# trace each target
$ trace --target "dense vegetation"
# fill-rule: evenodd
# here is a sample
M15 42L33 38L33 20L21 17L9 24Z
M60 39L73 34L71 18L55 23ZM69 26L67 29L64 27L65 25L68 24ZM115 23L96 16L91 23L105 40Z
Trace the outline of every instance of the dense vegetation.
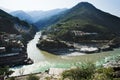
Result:
M119 73L115 73L117 72L112 68L108 67L110 68L99 67L101 68L96 68L94 65L88 64L88 66L84 66L75 68L73 69L67 70L62 73L63 80L67 78L69 80L119 80L120 78L120 77L115 76L117 75L120 75Z
M116 70L115 68L111 67L106 67L108 68L102 67L95 67L95 65L90 63L89 64L85 64L81 66L76 66L76 68L71 68L73 69L66 70L59 76L62 76L58 78L54 78L54 75L52 75L47 77L46 78L44 74L44 79L43 76L38 76L31 74L26 77L23 76L22 80L41 80L45 79L43 80L120 80L120 72L119 74L120 70L118 69ZM20 80L22 79L20 79L16 77L12 77L7 80Z
M95 32L100 34L99 37L104 38L112 38L117 35L119 35L120 25L120 18L119 18L108 13L102 11L96 8L91 4L86 2L81 2L83 3L80 3L74 7L59 15L54 16L48 19L44 20L40 22L42 24L39 26L49 26L46 30L46 32L52 36L59 38L63 38L66 39L70 38L68 34L69 32L69 31L73 30L77 30L87 32Z
M4 32L12 34L22 34L25 39L25 40L29 40L33 37L36 32L36 30L35 26L29 24L25 21L20 20L16 17L14 17L12 16L0 9L0 32Z
M7 66L5 67L0 67L0 76L5 76L9 77L9 75L10 75L15 71L9 70L9 67Z

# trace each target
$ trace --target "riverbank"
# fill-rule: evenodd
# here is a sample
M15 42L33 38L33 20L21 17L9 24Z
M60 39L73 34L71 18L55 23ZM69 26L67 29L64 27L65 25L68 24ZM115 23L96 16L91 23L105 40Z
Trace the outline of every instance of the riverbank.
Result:
M59 55L65 55L73 53L77 53L75 52L79 53L86 54L101 53L99 52L113 51L115 49L120 47L120 44L117 44L111 43L112 44L106 43L104 45L100 46L94 46L99 44L95 44L91 45L93 44L89 45L85 44L86 45L82 45L82 43L72 43L72 44L68 42L58 41L52 41L52 42L49 40L50 41L46 40L40 40L39 43L36 44L36 45L39 49L47 52L52 54Z
M120 46L120 36L118 35L114 35L114 36L106 34L108 33L101 34L103 33L87 32L86 32L78 30L69 30L68 28L68 32L63 30L63 32L61 33L57 32L56 29L51 30L53 29L51 27L51 29L43 31L42 30L41 37L39 39L38 43L35 45L40 49L56 55L61 55L68 54L72 52L77 52L75 51L82 53L90 54L98 52L98 53L106 51L111 51L115 49L113 48L119 48ZM67 34L64 34L65 33Z
M54 80L58 80L62 78L61 73L62 75L63 71L67 70L63 68L49 68L51 69L47 70L44 72L35 73L31 75L37 76L41 79L38 80L48 80L46 79ZM15 80L26 80L27 77L30 77L28 76L32 74L27 74L27 75L14 76Z
M5 33L0 33L0 66L10 66L11 67L15 66L22 65L32 64L33 62L29 57L28 59L27 51L26 53L27 49L26 51L27 45L26 47L23 41L25 39L21 36L23 35L13 34L11 34L7 33L3 32Z
M64 77L65 79L65 76L62 75L67 73L65 73L66 70L71 72L72 69L72 73L70 74L77 74L79 73L74 73L73 70L75 70L76 72L77 69L80 71L82 70L80 70L79 69L82 69L83 68L83 70L87 70L85 69L82 67L87 67L90 68L90 71L92 67L96 68L92 70L95 70L95 73L97 73L96 70L100 70L102 73L102 70L107 71L107 73L114 73L112 77L111 75L111 78L117 78L117 80L120 79L120 73L119 75L120 67L119 63L120 65L120 59L119 61L120 55L118 56L114 57L110 57L112 58L108 60L107 61L105 64L101 64L101 65L95 67L94 65L90 67L91 66L88 66L93 64L88 64L86 63L82 65L77 66L77 65L68 69L60 68L50 68L44 72L37 73L31 74L33 75L30 74L28 75L14 76L15 80L25 80L30 76L34 76L32 75L39 77L39 80L60 80ZM93 74L94 74L93 72L92 76L93 78ZM84 73L83 71L81 74ZM81 67L81 68L79 68L77 67ZM109 72L112 71L114 72ZM71 79L66 79L69 80ZM99 67L100 66L102 67Z
M83 41L79 42L81 41L77 42L73 41L72 42L68 41L66 41L58 39L54 39L49 36L45 35L41 35L41 37L39 39L38 43L36 45L38 48L44 51L46 51L53 54L58 55L64 55L69 54L73 52L85 53L87 54L98 53L108 51L112 51L116 48L119 48L120 46L120 39L119 37L109 40L85 40L82 42Z
M31 65L23 65L16 67L11 68L11 70L16 71L10 76L16 76L20 75L19 72L20 70L24 70L23 74L25 75L26 74L35 73L44 72L44 71L49 69L50 68L71 68L73 66L78 65L84 62L86 63L90 62L95 63L98 61L98 64L100 61L100 64L104 63L104 60L103 59L107 58L106 57L119 55L120 51L120 49L116 49L113 51L102 52L98 53L90 54L79 55L79 53L71 53L68 55L56 55L49 53L45 51L43 51L37 48L36 45L41 35L41 34L39 31L35 36L33 40L29 41L29 43L27 45L27 49L28 57L29 57L35 62Z

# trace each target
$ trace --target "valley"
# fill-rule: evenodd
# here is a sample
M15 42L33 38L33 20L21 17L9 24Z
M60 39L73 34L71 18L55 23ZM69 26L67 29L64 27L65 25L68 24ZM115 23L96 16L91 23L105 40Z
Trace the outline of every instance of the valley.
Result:
M42 72L43 73L47 70L51 68L63 68L68 69L75 66L80 66L82 62L83 63L90 63L88 62L94 63L99 66L100 65L105 63L110 60L114 58L114 57L119 55L120 50L119 48L114 50L115 51L100 52L101 53L88 54L77 52L72 52L68 54L64 55L54 55L53 53L49 53L45 51L43 51L36 47L36 45L38 42L40 35L41 37L41 32L38 32L35 36L33 40L32 40L28 43L27 48L28 57L29 57L35 62L31 65L25 65L11 68L11 70L16 71L11 75L15 76L20 75L19 71L22 70L24 70L24 74L23 72L24 76L25 74L34 73L38 73ZM33 55L34 54L36 55Z
M104 51L110 51L114 49L112 48L119 48L120 46L120 35L119 31L120 19L117 17L102 11L98 9L91 4L86 2L81 2L72 8L68 10L62 14L59 15L59 17L56 17L54 15L53 20L54 18L54 17L57 18L55 23L49 26L42 31L42 35L37 45L38 47L39 48L48 52L55 54L65 54L70 52L74 52L76 51L86 53L94 53ZM114 18L114 23L113 21ZM100 18L102 19L99 19ZM112 19L109 19L110 18Z
M58 8L46 11L42 10L30 10L32 11L26 10L27 11L21 10L17 10L9 12L9 11L5 12L7 9L4 10L0 9L0 80L3 78L9 79L9 77L12 78L12 77L17 79L20 80L19 78L24 79L30 75L28 74L38 75L43 77L40 80L54 80L53 78L57 76L56 80L60 77L61 80L64 80L63 77L66 78L67 77L67 80L79 80L76 78L82 78L75 75L75 79L73 79L71 75L74 73L69 73L71 74L67 75L66 72L74 71L78 72L79 70L78 75L84 74L82 77L84 77L84 80L88 80L88 75L87 78L85 74L90 74L90 80L98 80L97 78L102 75L104 76L105 74L105 79L100 78L102 79L100 80L106 80L109 78L116 78L120 79L120 73L119 75L120 69L120 33L120 17L104 11L98 8L91 3L87 2L80 2L70 8ZM104 70L108 70L108 72L104 72ZM8 71L8 72L8 73L4 71L4 70ZM10 70L12 72L10 73L9 73ZM92 67L90 66L93 65ZM91 71L90 73L88 72ZM49 76L44 76L47 75Z

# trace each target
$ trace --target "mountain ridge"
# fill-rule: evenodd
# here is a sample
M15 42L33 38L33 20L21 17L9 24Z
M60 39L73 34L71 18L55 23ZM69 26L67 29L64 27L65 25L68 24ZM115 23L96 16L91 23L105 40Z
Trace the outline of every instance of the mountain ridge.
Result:
M120 18L112 15L108 13L102 11L98 9L91 4L87 2L83 2L78 4L77 5L69 10L63 15L61 15L65 17L63 18L59 21L59 23L62 22L60 23L64 22L63 23L67 21L74 20L74 21L76 20L86 22L86 24L89 23L87 24L92 23L93 23L100 26L103 26L103 28L108 28L111 30L109 31L117 30L115 31L119 32L119 27L117 27L120 26ZM81 23L77 22L80 24L83 24ZM116 24L119 26L115 26ZM82 26L84 25L79 25Z
M37 28L36 27L32 27L34 26L24 21L20 20L16 17L14 17L11 15L0 9L0 32L4 32L12 34L19 34L23 35L23 36L25 39L27 41L33 38L37 30Z
M56 15L68 9L65 8L61 9L56 9L45 11L30 11L26 13L33 17L34 22L38 22L36 21L40 20L51 17L52 16Z
M68 39L68 34L69 32L74 30L79 31L81 31L91 33L98 33L101 39L106 37L106 39L110 38L108 39L114 38L112 37L120 34L119 32L120 28L120 18L118 17L103 11L98 9L91 4L87 2L82 2L78 4L72 8L68 10L62 14L54 16L47 20L43 22L44 23L43 26L46 27L45 32L52 36L56 37L60 39ZM50 23L51 22L53 21L53 23ZM41 25L42 26L42 22ZM49 26L48 24L49 23Z
M24 11L20 10L16 11L14 11L10 13L12 16L17 17L21 20L27 21L29 23L33 23L32 17Z
M72 8L68 10L62 14L54 16L47 20L43 22L44 27L47 27L42 31L42 35L38 42L38 43L36 46L40 49L47 52L52 53L56 55L60 55L68 53L70 53L72 52L68 50L70 49L74 49L71 51L75 52L90 53L96 53L96 50L91 51L89 50L93 50L89 48L92 47L93 47L97 48L97 52L113 50L114 47L112 46L117 46L118 48L120 44L119 40L120 34L120 18L119 18L108 13L102 11L98 9L91 4L87 2L83 2L78 4ZM67 52L62 52L63 50ZM88 48L88 50L84 48ZM83 48L85 49L83 50L81 49ZM119 41L114 41L117 40ZM49 22L49 26L48 24ZM51 22L53 23L50 23ZM45 26L46 25L48 26Z

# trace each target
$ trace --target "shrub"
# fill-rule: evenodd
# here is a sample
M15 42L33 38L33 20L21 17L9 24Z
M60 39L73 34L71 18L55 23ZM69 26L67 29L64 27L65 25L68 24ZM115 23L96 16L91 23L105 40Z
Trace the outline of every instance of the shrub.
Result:
M80 67L73 69L64 71L62 74L63 79L68 78L71 80L87 80L91 78L92 74L94 74L94 69L95 69L94 65L93 65L89 64L91 65L85 67L85 66Z
M95 70L95 74L93 75L92 80L113 80L114 71L113 68L100 68Z
M45 77L46 80L51 80L51 77Z
M105 75L109 78L113 78L114 72L113 68L100 68L96 70L96 73L102 74L101 73Z
M107 76L106 74L100 73L95 73L93 79L91 80L110 80Z
M120 80L120 78L115 78L112 80Z
M27 77L27 80L39 80L39 77L31 74Z
M0 75L6 75L8 78L10 74L11 75L14 71L8 69L10 68L7 66L5 67L0 67Z
M15 77L11 77L7 80L15 80Z

